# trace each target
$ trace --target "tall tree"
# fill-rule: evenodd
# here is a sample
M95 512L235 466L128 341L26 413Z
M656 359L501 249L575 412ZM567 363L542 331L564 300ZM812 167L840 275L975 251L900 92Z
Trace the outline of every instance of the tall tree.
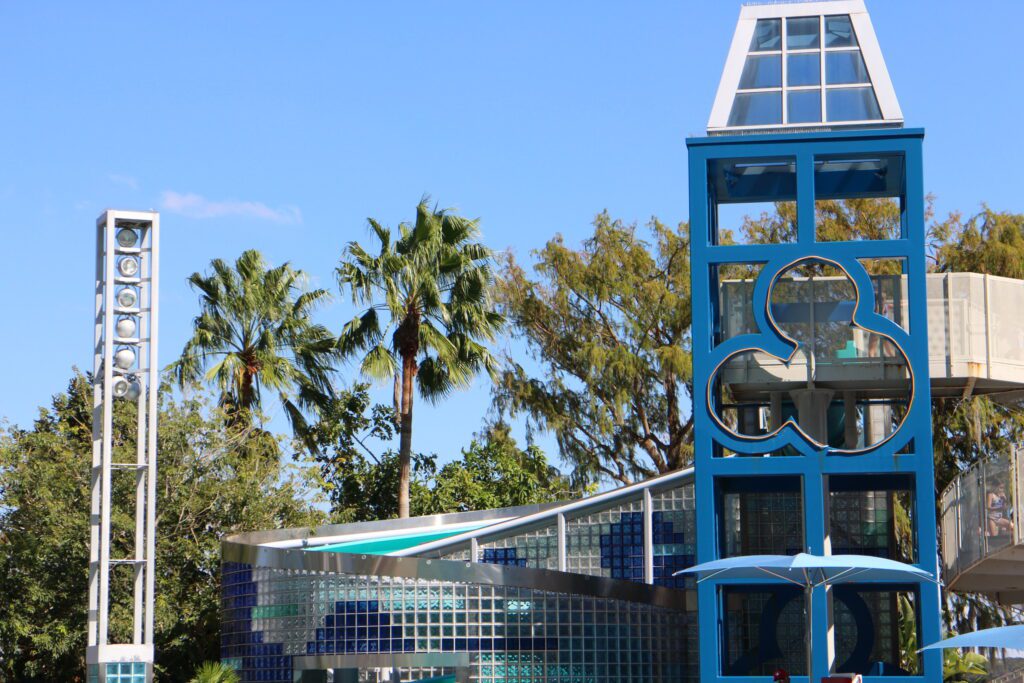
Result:
M220 392L220 401L231 425L249 426L263 403L263 389L276 393L296 435L305 439L309 428L304 412L318 410L329 398L331 376L337 356L334 337L326 327L313 322L311 315L330 295L325 289L302 290L304 274L287 264L270 268L258 250L246 250L236 261L233 268L221 259L212 260L210 274L192 273L189 284L200 293L201 313L194 319L192 336L186 343L180 358L171 367L180 386L202 380L213 382Z
M336 273L341 290L349 289L354 304L368 307L343 327L337 346L345 356L361 355L361 372L372 379L393 381L395 409L400 434L398 510L400 518L409 516L409 487L411 467L414 383L425 400L438 401L455 389L468 386L479 370L494 371L494 360L482 341L492 341L504 322L492 299L492 253L476 240L479 234L478 220L465 219L446 209L431 208L427 196L417 204L415 222L400 224L396 240L389 229L370 217L369 224L380 246L374 256L355 241L348 244Z
M647 226L650 244L637 227L612 218L606 211L595 218L593 235L576 251L557 236L536 253L535 280L509 255L506 260L501 283L502 304L514 328L514 335L523 341L539 369L535 375L509 357L496 390L496 405L505 412L527 415L532 424L555 433L562 455L574 464L577 482L590 482L602 476L623 483L682 468L692 460L692 422L687 409L691 396L689 236L686 223L672 229L654 218Z

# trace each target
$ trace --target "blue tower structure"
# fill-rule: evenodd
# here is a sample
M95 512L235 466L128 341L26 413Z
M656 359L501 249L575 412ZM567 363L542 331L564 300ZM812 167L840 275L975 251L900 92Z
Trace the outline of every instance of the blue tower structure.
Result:
M869 18L861 0L837 0L743 7L705 137L688 139L692 276L697 562L752 554L872 554L906 561L938 576L929 381L922 152L923 130L906 128ZM813 672L860 673L867 679L942 680L939 654L917 655L917 647L940 638L940 593L936 583L910 580L896 585L867 582L814 590L808 606L801 590L781 582L708 579L697 585L701 681L760 679L783 667L797 680L806 675L805 609L813 610Z

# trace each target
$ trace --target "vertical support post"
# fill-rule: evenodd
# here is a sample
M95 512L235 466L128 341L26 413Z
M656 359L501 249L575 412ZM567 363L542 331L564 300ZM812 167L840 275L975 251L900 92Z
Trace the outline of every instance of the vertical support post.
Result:
M566 522L564 513L558 513L557 518L557 545L558 567L558 571L566 571L567 567L566 534Z
M847 449L852 449L857 447L858 437L858 419L856 400L857 395L855 391L843 391L844 417L844 444Z
M643 552L644 574L644 582L648 584L654 584L653 539L653 502L651 492L649 488L644 488L642 501L643 505Z
M796 155L797 195L797 222L798 242L809 245L815 241L816 225L814 178L814 155L809 152L801 152Z
M108 643L109 613L110 547L111 467L112 452L113 404L112 392L113 380L113 320L115 270L114 241L114 216L108 212L106 216L103 242L105 279L103 332L104 336L103 387L101 426L102 433L100 475L100 536L99 599L99 627L98 640L100 645Z
M159 255L160 221L159 214L154 214L149 227L149 305L150 313L148 317L148 376L146 398L148 402L148 420L146 466L147 485L146 506L146 564L145 615L144 642L152 650L154 643L156 513L158 421L159 375L158 351L159 295Z
M988 273L983 274L984 292L984 321L985 343L985 362L986 368L985 377L990 379L992 376L992 332L991 309L990 286L990 277Z
M947 376L951 377L955 376L953 367L954 361L953 336L952 303L950 280L950 273L946 272L943 277L943 297L945 317L946 351L947 356L946 361L946 368ZM965 324L969 321L961 321Z
M102 460L102 426L103 392L100 378L104 371L104 315L106 283L104 237L105 232L98 229L96 233L94 348L93 381L93 422L92 435L93 443L90 476L90 537L88 631L87 645L93 647L98 644L99 596L99 558L101 531L99 522L101 493L100 468Z

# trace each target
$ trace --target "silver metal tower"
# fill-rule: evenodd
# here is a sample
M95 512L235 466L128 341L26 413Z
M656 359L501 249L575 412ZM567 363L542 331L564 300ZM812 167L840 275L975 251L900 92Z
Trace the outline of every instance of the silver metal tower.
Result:
M87 683L148 683L153 679L154 576L158 372L157 355L159 219L157 212L107 210L96 221L96 236L94 396L91 495ZM133 402L137 407L137 418L128 435L114 443L114 409L115 401Z

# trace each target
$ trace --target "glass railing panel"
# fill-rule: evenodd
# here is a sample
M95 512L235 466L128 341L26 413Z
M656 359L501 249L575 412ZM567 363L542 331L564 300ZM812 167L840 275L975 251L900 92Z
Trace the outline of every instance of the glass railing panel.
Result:
M1021 470L1021 449L1009 455L998 455L979 462L963 473L946 489L941 498L941 513L943 557L943 567L948 580L968 569L977 562L1012 545L1023 543L1024 534L1018 527L1024 506L1018 493L1024 483L1024 474Z
M997 457L984 462L980 469L980 492L979 499L983 508L982 533L984 541L984 554L989 555L1012 544L1015 531L1014 506L1012 493L1013 485L1008 458Z
M948 578L955 576L959 570L959 520L958 481L954 480L942 494L941 503L941 532L943 568L944 576Z
M1019 313L1024 310L1024 281L995 277L988 277L988 293L989 311L988 320L992 362L1019 365L1024 365L1024 330Z

